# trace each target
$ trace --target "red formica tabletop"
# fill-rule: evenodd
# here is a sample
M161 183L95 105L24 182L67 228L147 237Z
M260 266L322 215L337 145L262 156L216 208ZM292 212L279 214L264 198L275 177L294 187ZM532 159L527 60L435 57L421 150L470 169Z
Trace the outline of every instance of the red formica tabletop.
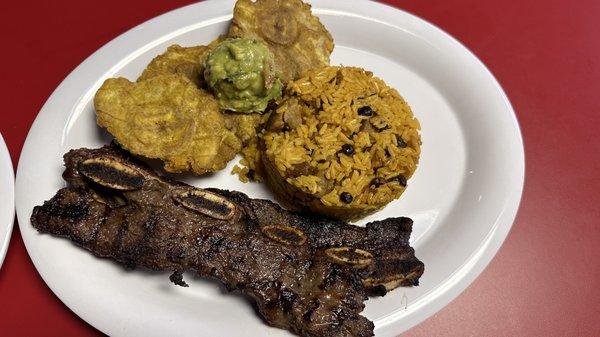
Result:
M478 56L496 76L512 102L524 136L526 159L526 180L521 207L511 232L497 256L479 278L452 303L428 320L409 331L403 336L600 336L600 24L600 0L505 0L387 0L386 2L415 14L437 25L462 42ZM0 7L0 129L9 147L15 167L29 128L46 99L67 74L88 56L110 40L136 25L160 14L192 2L188 0L22 1L4 1ZM0 272L0 336L92 336L101 334L70 311L45 285L29 258L16 225L7 256Z

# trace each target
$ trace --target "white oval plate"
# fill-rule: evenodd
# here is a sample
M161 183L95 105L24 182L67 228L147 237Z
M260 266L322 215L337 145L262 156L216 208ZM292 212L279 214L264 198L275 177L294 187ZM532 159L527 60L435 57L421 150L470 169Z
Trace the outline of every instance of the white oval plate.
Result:
M507 97L493 76L477 58L458 42L435 26L405 12L370 1L313 0L314 11L333 35L336 44L331 63L365 67L384 79L405 97L421 122L423 145L420 165L404 197L362 222L405 214L415 220L412 243L427 269L418 287L397 289L384 297L369 299L364 315L375 321L377 336L394 336L420 322L447 304L469 285L492 259L509 231L520 201L524 176L524 153L518 124ZM31 227L29 219L33 207L52 197L62 185L62 155L71 148L102 146L110 140L96 125L92 103L93 95L106 78L120 75L134 80L149 61L171 44L191 45L206 44L225 31L231 17L234 0L202 2L170 12L147 22L118 37L91 56L71 73L56 90L41 110L27 138L20 161L17 180L17 211L24 241L35 266L48 285L64 303L82 318L105 333L116 336L221 336L254 335L285 336L288 332L266 326L243 298L226 293L214 283L187 274L189 289L171 285L166 274L140 271L129 272L110 261L98 259L67 241L39 234ZM232 164L227 169L208 178L187 178L187 182L201 187L208 186L239 190L253 197L272 198L262 185L241 183L229 174Z
M1 267L7 251L13 227L15 214L14 191L14 175L11 157L1 134L0 135L0 267Z

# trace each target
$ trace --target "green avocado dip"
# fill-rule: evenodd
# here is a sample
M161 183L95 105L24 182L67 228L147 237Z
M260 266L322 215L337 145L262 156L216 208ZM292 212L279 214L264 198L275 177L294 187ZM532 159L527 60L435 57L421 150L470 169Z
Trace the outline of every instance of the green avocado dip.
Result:
M252 39L242 38L226 39L217 45L207 56L204 61L204 75L209 87L213 90L222 109L248 113L253 112L263 112L271 100L281 98L282 84L274 70L274 56L263 43Z

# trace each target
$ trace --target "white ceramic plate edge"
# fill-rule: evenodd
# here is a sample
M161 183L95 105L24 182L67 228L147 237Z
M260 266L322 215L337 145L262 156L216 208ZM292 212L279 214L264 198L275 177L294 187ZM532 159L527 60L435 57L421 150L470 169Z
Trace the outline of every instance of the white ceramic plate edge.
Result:
M517 133L518 141L521 145L520 152L521 161L516 163L518 174L514 178L519 187L510 191L513 202L507 205L496 221L493 231L489 233L487 240L482 244L475 254L450 278L444 284L435 295L427 296L427 302L414 304L409 309L413 314L421 310L417 318L416 314L410 325L414 326L440 309L456 297L482 272L492 259L502 244L508 233L517 211L522 191L524 178L524 156L522 146L522 139L517 121L513 112L514 125L518 131ZM151 26L153 19L125 33L109 43L104 48L122 43L141 29ZM28 224L29 210L17 211L18 215L21 220L19 223ZM426 22L422 23L441 33L457 44L468 50L457 41L438 28ZM98 58L98 51L84 61L75 71ZM378 328L378 331L388 333L395 330L392 324ZM502 93L508 108L512 111L510 104L499 84L495 79L498 91ZM326 9L328 1L313 1L316 8L322 3ZM59 91L63 85L68 85L70 74L61 85L56 89L55 93ZM19 188L19 173L17 173L17 201L21 192ZM166 14L173 15L185 9L185 7ZM392 8L380 4L376 4L382 10ZM54 93L48 100L47 104L56 99ZM486 67L469 51L472 57L476 59L484 69ZM60 297L60 290L50 288ZM79 314L77 308L67 304L74 311ZM206 3L214 5L217 1L209 1ZM349 6L341 2L335 5ZM488 71L489 76L493 78L492 74ZM36 120L36 124L42 120ZM24 149L28 147L26 142Z
M0 207L0 268L1 268L8 249L13 228L15 216L15 201L14 186L15 180L11 158L8 150L1 134L0 135L0 186L6 185L8 188L7 194L2 197L3 203Z

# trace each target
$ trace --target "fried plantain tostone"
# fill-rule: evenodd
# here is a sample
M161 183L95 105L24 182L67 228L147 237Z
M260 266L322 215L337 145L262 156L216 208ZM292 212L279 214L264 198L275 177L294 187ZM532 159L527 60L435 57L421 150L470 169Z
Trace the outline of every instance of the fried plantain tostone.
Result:
M202 64L203 59L207 52L224 39L224 37L219 37L207 46L199 46L183 47L175 44L168 47L166 51L154 58L144 70L138 81L143 81L160 75L173 74L181 74L189 79L201 90L206 90L206 83L203 77L204 68ZM258 130L262 124L264 117L260 114L243 114L226 111L222 111L223 118L225 119L225 127L232 131L245 146L256 139Z
M193 172L199 175L220 170L241 150L241 141L225 125L225 119L219 110L216 100L209 94L200 89L183 74L159 74L137 82L131 82L124 78L113 78L106 80L96 94L94 101L97 115L97 123L108 130L124 148L135 154L150 158L162 159L165 170L169 172Z
M202 73L203 71L201 60L205 53L209 50L208 46L183 47L176 44L168 47L166 51L152 60L144 70L138 81L142 81L154 77L167 74L179 74L183 75L200 87L204 82Z
M283 83L297 79L303 71L329 65L329 59L334 47L333 38L316 16L312 15L310 5L298 0L238 0L234 9L233 20L229 30L229 37L244 37L258 39L264 41L275 56L275 64L279 69Z

